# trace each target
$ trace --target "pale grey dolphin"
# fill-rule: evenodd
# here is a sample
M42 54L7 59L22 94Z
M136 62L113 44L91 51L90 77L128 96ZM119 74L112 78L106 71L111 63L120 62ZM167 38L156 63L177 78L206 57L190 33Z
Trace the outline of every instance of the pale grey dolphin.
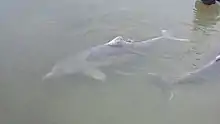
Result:
M199 84L208 82L212 82L216 81L220 79L220 55L218 55L215 59L210 61L209 63L198 69L194 71L188 73L181 78L177 81L174 83L179 84L189 84L187 83L195 84Z
M170 36L166 30L161 30L162 35L158 37L144 41L133 41L129 40L129 41L124 40L122 36L119 36L115 38L109 42L105 43L106 44L96 46L84 51L80 52L74 56L71 56L55 64L51 71L43 77L43 80L49 78L60 76L68 74L81 73L101 81L105 81L106 80L106 76L100 69L100 67L109 66L109 65L122 63L129 60L126 58L128 58L135 55L144 55L144 53L139 52L139 49L145 49L152 43L161 39L168 39L182 41L190 41L187 39L181 39Z
M169 100L171 100L174 98L175 94L175 87L178 87L185 84L201 84L213 82L219 82L220 78L220 55L219 55L213 60L212 60L208 63L202 67L191 72L188 72L184 75L174 81L168 82L170 81L165 80L160 76L156 74L152 75L157 80L153 82L156 86L162 89L162 91L168 92L170 93Z

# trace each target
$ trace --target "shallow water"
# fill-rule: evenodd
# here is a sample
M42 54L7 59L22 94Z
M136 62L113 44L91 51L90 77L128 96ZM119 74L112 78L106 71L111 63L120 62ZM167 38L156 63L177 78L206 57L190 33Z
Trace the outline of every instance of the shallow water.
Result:
M220 124L219 116L220 112L219 106L220 102L220 98L218 97L220 85L212 82L210 79L207 84L201 85L189 85L180 86L175 89L177 94L173 101L168 101L166 96L156 87L150 84L155 81L148 76L146 78L147 73L157 73L161 75L169 81L186 73L202 66L215 57L220 52L219 33L220 28L219 19L219 6L215 5L208 7L205 6L198 1L190 0L149 1L139 0L134 1L116 0L109 1L105 0L84 1L68 0L49 0L45 1L41 0L30 1L26 0L18 1L1 1L0 8L0 105L0 123L3 124L113 124L129 124L140 123L163 124ZM81 75L70 76L42 82L42 76L49 72L52 67L56 62L70 54L74 54L80 51L108 41L118 35L137 40L144 40L154 36L158 36L161 29L167 29L174 35L178 37L191 39L193 42L187 43L165 40L154 44L149 48L147 60L140 61L147 71L141 71L132 76L125 76L109 73L107 83L101 83Z

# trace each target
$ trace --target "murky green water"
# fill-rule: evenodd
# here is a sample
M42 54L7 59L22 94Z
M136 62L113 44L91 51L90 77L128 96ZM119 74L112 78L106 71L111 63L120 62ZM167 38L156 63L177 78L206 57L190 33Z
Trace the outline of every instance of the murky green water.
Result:
M145 123L154 124L219 124L220 105L219 91L220 85L216 84L212 84L210 79L210 85L193 85L181 86L176 89L177 95L173 101L167 101L158 88L150 85L151 80L146 77L147 72L152 72L160 74L168 80L172 80L186 73L202 66L214 57L220 52L219 34L220 26L219 22L220 18L219 14L220 8L218 5L207 7L197 1L191 0L171 0L167 1L139 0L135 1L121 0L96 0L90 1L62 0L38 0L32 1L24 0L16 1L0 1L0 102L0 123L3 124L135 124L141 124ZM137 40L143 40L159 34L161 29L168 29L176 36L184 38L188 38L193 41L188 43L169 41L155 43L149 50L149 57L145 65L148 70L139 72L133 76L123 76L110 74L107 83L101 83L82 76L65 77L45 82L42 82L42 76L46 74L52 67L54 63L70 54L73 54L81 50L106 42L116 36L119 35Z

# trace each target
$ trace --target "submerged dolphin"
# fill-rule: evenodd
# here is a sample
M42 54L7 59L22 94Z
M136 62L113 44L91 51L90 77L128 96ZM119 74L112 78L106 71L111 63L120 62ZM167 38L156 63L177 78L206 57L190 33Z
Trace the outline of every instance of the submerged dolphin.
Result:
M169 100L171 100L173 99L175 95L174 89L177 85L178 86L186 84L200 84L214 82L219 82L220 78L220 55L218 55L215 59L211 61L207 64L200 68L194 71L190 72L189 72L180 78L174 81L169 83L169 82L163 79L159 76L155 74L156 75L151 75L158 79L152 83L154 83L162 89L162 91L169 92Z
M199 84L208 82L212 81L211 82L215 81L214 82L220 79L220 55L218 55L215 59L209 62L209 63L202 67L194 71L188 73L180 79L174 83L179 84L189 84L187 83L196 84L194 83Z
M161 39L168 39L182 41L190 41L187 39L181 39L170 36L166 30L161 30L162 35L158 37L144 41L138 41L124 40L123 37L119 36L108 42L104 44L93 47L87 50L83 51L79 53L74 56L71 56L55 64L51 71L43 77L43 80L50 78L64 75L77 73L81 73L93 78L101 81L105 81L106 80L106 76L100 69L101 67L110 66L110 65L122 63L128 61L127 57L128 58L134 55L144 55L144 53L140 52L140 49L145 49L153 42L158 41Z

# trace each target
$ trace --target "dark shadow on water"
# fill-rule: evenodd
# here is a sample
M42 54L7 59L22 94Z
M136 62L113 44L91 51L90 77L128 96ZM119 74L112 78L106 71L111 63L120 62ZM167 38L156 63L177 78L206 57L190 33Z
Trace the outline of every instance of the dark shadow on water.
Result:
M215 29L215 25L217 25L217 24L220 19L219 12L220 14L220 6L218 4L214 4L209 6L205 5L200 1L197 0L195 3L195 7L193 11L194 11L193 29L195 31L200 31L204 33L206 35L210 35L211 32L217 32L219 31Z

